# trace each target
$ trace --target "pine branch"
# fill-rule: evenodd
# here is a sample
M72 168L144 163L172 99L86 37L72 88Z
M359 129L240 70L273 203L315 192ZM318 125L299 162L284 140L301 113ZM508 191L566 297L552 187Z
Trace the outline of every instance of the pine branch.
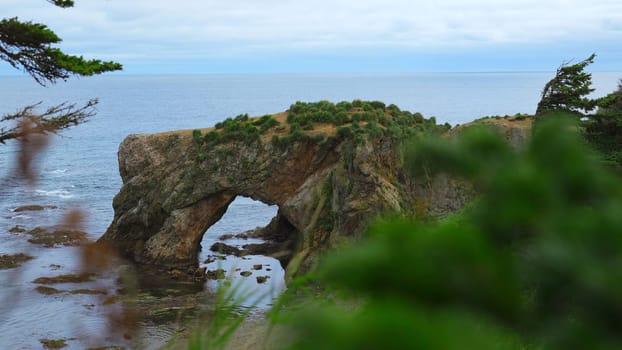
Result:
M68 55L51 45L61 42L60 38L44 24L20 21L17 17L2 19L0 23L0 60L6 61L15 68L23 70L30 74L39 84L44 85L48 82L55 83L58 79L65 80L72 75L89 76L122 69L122 65L113 61L86 60L81 56ZM56 2L69 6L68 2L61 0Z
M40 114L33 113L35 109L40 106L41 102L27 106L14 114L6 115L0 118L0 123L6 123L12 121L18 121L16 126L6 128L4 127L0 128L0 143L4 144L8 140L24 138L30 134L43 134L56 133L60 131L84 122L89 118L96 114L95 107L98 103L98 99L91 99L84 105L80 107L76 107L76 103L71 103L65 102L49 108L44 112ZM24 121L28 121L29 126L26 131L22 126Z
M47 0L48 2L53 4L57 6L62 8L66 8L73 7L74 5L74 1L72 0Z

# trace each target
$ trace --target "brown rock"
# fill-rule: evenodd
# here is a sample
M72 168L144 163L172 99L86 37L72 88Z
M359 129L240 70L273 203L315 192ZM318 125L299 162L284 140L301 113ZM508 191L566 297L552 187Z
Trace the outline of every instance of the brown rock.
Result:
M75 290L69 291L70 294L74 294L74 295L78 294L91 295L107 295L108 293L107 291L103 290L80 289L79 289Z
M122 188L113 201L114 217L110 226L100 240L113 244L127 257L141 264L165 267L196 267L200 242L206 229L218 221L236 196L242 195L279 207L278 215L261 233L273 246L248 246L245 250L255 249L255 253L276 256L284 267L294 257L301 261L296 273L303 273L312 267L316 259L326 248L360 236L372 219L383 213L402 213L425 217L442 216L459 209L473 196L473 189L465 183L448 177L430 178L412 178L402 165L401 142L387 130L374 137L367 135L360 137L337 135L335 125L319 125L306 136L284 144L272 142L273 136L282 137L286 131L271 131L251 140L231 140L205 148L193 139L193 131L187 130L156 134L130 135L121 143L118 153ZM223 243L211 247L226 254L248 254ZM287 112L272 115L283 126L287 126ZM502 133L515 124L497 122ZM313 138L321 130L325 138ZM510 132L512 138L518 140L517 132Z
M256 277L257 283L262 284L266 282L269 277L270 276L258 276Z
M235 247L226 244L221 242L215 242L210 248L211 251L216 252L221 254L232 255L240 256L242 252L241 250Z
M9 269L19 267L23 263L34 258L29 255L22 253L7 255L0 255L0 270L5 269Z
M48 209L56 209L59 207L47 205L46 206L38 205L24 205L26 206L21 206L13 210L15 212L35 211L42 211Z
M18 225L16 226L15 226L10 229L9 230L10 233L22 233L26 232L26 229Z
M46 247L53 247L57 245L72 246L77 246L87 242L87 235L84 231L62 229L58 229L51 231L47 229L39 227L26 232L33 237L27 240L31 243L42 245Z
M67 346L66 341L69 340L74 340L72 339L59 339L55 340L51 339L40 339L40 343L42 344L45 349L59 349L63 348Z
M63 293L64 291L56 289L51 287L41 286L37 286L35 289L38 293L46 295L50 295Z
M198 267L194 272L194 279L199 281L204 280L207 278L206 275L207 267Z
M208 270L206 273L206 275L207 279L214 280L218 280L226 278L226 271L223 269L219 269L215 270Z
M80 274L68 274L60 275L52 277L40 277L34 280L33 283L42 284L49 284L70 283L80 283L89 282L93 281L93 277L96 275L92 273L82 273Z

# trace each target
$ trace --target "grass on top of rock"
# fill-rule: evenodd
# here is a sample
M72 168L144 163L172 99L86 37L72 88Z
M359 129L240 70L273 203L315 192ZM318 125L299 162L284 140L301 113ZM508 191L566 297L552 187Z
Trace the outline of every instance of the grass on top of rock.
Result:
M265 115L261 117L252 119L246 114L242 114L235 117L226 119L222 122L217 123L214 129L204 134L199 129L193 130L193 138L196 143L200 145L204 145L211 147L217 144L232 141L241 141L250 142L259 140L261 134L265 133L271 128L280 124L272 115Z
M334 138L341 140L348 140L356 144L360 144L366 139L381 137L389 137L399 140L425 134L434 134L444 132L450 128L450 124L437 125L434 117L427 119L421 114L401 110L395 105L386 106L383 102L355 100L351 102L344 101L334 104L327 101L322 101L313 103L297 102L290 107L287 114L287 121L290 126L290 134L285 136L273 135L272 142L277 146L285 147L297 141L304 140L313 140L317 142ZM327 135L316 133L317 129L324 131L328 131Z
M318 123L331 124L337 126L342 126L348 124L367 122L379 124L383 127L388 128L395 125L413 127L418 126L435 126L436 122L434 118L426 119L419 113L413 113L401 110L395 105L386 106L383 102L377 101L369 101L355 100L351 102L344 101L334 104L328 101L323 101L311 103L301 102L297 102L291 106L288 111L287 120L289 124L297 124L301 125L303 129L310 129L313 123Z
M307 141L322 142L330 138L351 139L356 143L362 142L364 137L371 137L388 136L399 139L421 134L425 134L445 131L450 128L449 124L437 125L434 117L426 119L422 114L403 111L393 104L386 106L383 102L355 100L351 102L343 101L336 104L328 101L312 102L296 102L290 106L281 122L271 114L256 118L249 118L248 114L242 114L225 120L216 124L214 128L204 133L200 129L193 130L193 140L199 148L199 154L203 154L209 149L219 144L234 141L243 142L247 144L258 141L264 136L270 139L273 145L280 147L286 147L296 142Z

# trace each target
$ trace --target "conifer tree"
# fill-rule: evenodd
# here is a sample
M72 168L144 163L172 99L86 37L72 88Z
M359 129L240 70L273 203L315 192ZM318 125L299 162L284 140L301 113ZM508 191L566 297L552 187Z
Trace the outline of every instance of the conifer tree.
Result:
M586 59L578 63L571 65L563 64L557 70L555 77L548 82L545 86L542 93L542 97L537 107L536 116L540 116L548 112L554 111L561 112L569 112L575 114L583 115L593 110L596 106L596 101L587 97L594 90L591 86L591 73L584 72L585 67L592 63L595 57L594 53Z
M61 38L44 24L36 23L29 21L22 21L16 17L0 19L0 59L17 69L29 73L39 85L53 84L59 80L65 80L72 76L89 76L122 69L122 64L110 61L103 61L96 59L87 60L80 56L66 54L54 45L61 43ZM94 106L98 103L97 99L92 99L83 105L78 107L75 103L65 103L49 108L41 114L35 114L34 110L40 103L27 106L13 114L4 115L0 120L0 143L4 143L8 140L22 138L31 133L45 134L54 133L71 126L79 124L95 114ZM62 8L68 8L74 6L74 0L46 0L52 4ZM14 121L18 124L9 126Z

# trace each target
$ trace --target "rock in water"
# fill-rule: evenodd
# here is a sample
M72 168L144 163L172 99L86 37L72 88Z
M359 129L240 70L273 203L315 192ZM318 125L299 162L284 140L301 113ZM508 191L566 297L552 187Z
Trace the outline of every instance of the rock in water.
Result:
M373 134L360 131L373 129L352 124L348 131L342 126L319 124L306 134L294 130L287 120L287 112L272 116L276 126L242 138L222 128L203 132L186 130L159 134L129 135L120 145L118 155L123 186L113 201L114 219L101 240L117 246L123 255L138 263L169 268L196 267L199 244L206 229L218 221L236 196L245 196L279 207L278 214L262 236L273 237L278 244L270 248L269 255L277 256L285 268L293 258L301 262L296 271L304 272L312 268L319 253L333 244L359 236L372 219L383 213L402 213L420 216L438 216L457 210L470 198L472 191L465 183L449 178L413 178L403 169L399 135L380 125ZM402 127L404 132L429 128L435 123L411 118L412 126ZM262 119L242 119L237 124L250 131ZM396 117L394 107L378 110L386 120ZM360 108L351 113L363 113Z
M257 283L262 284L266 282L269 277L270 276L257 276L256 279Z
M207 279L214 280L224 279L226 276L226 271L223 269L218 269L216 270L208 270L206 274Z

